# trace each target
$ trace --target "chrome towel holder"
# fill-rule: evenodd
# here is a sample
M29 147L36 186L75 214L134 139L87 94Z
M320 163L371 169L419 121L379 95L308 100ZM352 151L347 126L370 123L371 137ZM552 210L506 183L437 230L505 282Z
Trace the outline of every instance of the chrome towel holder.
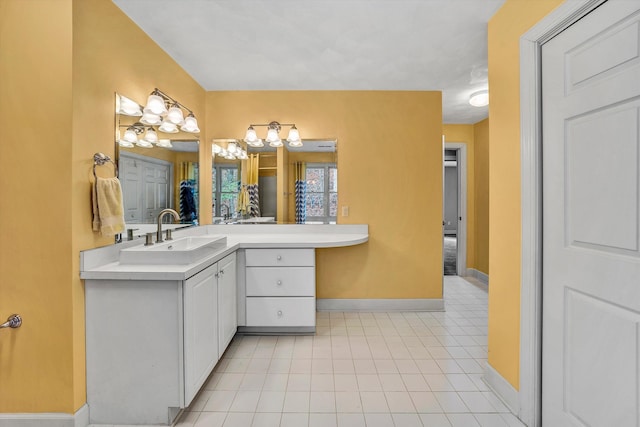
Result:
M119 176L118 175L118 170L117 166L113 160L108 156L102 153L95 153L93 157L94 163L93 168L93 172L94 178L98 179L97 178L96 173L96 166L102 166L108 162L112 163L113 167L114 167L115 177Z

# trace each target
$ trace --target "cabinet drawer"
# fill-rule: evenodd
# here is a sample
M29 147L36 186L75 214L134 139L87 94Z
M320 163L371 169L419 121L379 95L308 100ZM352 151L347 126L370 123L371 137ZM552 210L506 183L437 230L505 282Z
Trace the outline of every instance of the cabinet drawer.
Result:
M315 326L316 311L315 298L311 297L247 297L247 326L293 327L298 326Z
M246 249L246 266L315 266L315 254L314 249Z
M274 267L246 267L246 296L315 296L315 268L311 267L286 267L282 268Z

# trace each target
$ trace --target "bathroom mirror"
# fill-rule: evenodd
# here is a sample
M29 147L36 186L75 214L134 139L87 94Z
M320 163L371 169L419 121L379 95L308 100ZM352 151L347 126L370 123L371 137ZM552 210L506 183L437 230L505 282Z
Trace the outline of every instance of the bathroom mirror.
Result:
M158 142L152 144L127 142L123 137L128 130L134 129L139 139L143 138L145 131L150 127L140 122L142 107L136 102L120 94L116 94L116 116L115 151L123 193L124 211L127 233L123 238L137 237L156 230L157 226L157 217L161 210L168 208L176 210L181 216L180 223L164 226L163 228L182 228L198 224L198 171L199 142L197 135L181 132L169 134L160 132L157 125L152 128L157 131Z
M239 139L214 139L213 143L227 149L229 141L246 150L250 160L232 160L225 158L218 153L214 153L212 173L214 206L213 211L214 223L240 224L251 223L278 223L285 224L306 223L335 223L337 218L338 182L337 159L337 140L332 138L304 139L302 147L289 147L285 141L281 148L268 147L249 147ZM259 216L255 217L243 210L241 193L252 178L257 185L259 205ZM257 164L257 181L251 171ZM258 162L251 161L256 157Z

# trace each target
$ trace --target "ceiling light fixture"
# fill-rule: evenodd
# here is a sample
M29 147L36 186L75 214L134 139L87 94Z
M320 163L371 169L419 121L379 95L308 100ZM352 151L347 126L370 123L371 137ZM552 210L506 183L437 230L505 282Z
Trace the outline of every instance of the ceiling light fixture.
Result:
M469 104L476 107L483 107L488 105L489 101L489 95L488 90L483 90L472 93L469 99Z
M284 145L279 135L282 126L290 126L288 136L286 140L291 147L298 147L302 146L302 141L300 137L299 132L294 123L288 123L281 124L275 120L267 124L251 124L247 130L243 141L249 145L255 147L260 147L264 146L262 140L258 138L254 127L263 126L268 128L266 137L264 141L269 143L270 147L279 147Z

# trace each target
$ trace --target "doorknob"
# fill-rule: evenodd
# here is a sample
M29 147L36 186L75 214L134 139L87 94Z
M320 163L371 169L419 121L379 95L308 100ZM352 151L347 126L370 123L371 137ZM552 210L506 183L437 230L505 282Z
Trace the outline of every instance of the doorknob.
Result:
M22 322L21 316L17 314L14 314L10 316L9 317L5 323L0 324L0 329L3 328L17 328L21 326Z

